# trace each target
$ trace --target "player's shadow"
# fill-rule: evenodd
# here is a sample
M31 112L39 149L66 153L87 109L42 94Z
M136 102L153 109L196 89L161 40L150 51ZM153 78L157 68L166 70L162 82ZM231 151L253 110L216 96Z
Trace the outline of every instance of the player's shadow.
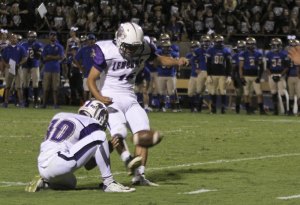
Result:
M179 180L184 178L187 175L193 174L202 175L220 173L237 173L246 172L244 171L232 169L218 168L210 168L206 169L202 168L191 168L189 169L177 169L165 171L158 171L148 172L147 177L148 175L149 180L153 180L155 182L164 182L164 184L182 184L184 183L179 183Z

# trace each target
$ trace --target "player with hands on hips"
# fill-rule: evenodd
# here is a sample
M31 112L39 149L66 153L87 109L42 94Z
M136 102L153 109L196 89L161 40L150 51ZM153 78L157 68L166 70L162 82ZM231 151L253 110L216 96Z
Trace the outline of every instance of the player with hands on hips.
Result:
M135 185L140 185L157 186L157 184L153 183L146 179L144 174L148 155L148 147L152 146L159 143L162 137L158 131L151 131L148 117L145 111L138 103L134 91L134 84L136 75L143 67L144 62L152 58L155 64L163 64L168 66L177 65L184 65L188 63L186 58L174 59L156 55L154 47L150 43L150 38L145 37L142 29L138 24L127 22L120 25L113 40L98 41L94 46L95 54L94 61L94 65L91 70L87 80L89 88L94 97L108 106L109 118L109 125L110 133L116 149L131 174L135 174L131 182ZM127 128L133 133L133 142L135 146L135 153L132 157L126 145L125 139L127 136ZM98 89L95 82L100 76L100 86Z
M107 140L105 132L108 120L108 112L106 106L98 100L88 100L78 109L78 114L62 112L54 115L50 123L44 140L40 146L40 153L38 157L38 165L39 175L33 179L24 190L28 192L36 192L44 189L65 190L71 190L76 188L77 180L74 174L75 171L83 167L90 170L98 166L103 182L103 192L133 192L135 189L123 185L115 181L111 173L110 156L109 144Z

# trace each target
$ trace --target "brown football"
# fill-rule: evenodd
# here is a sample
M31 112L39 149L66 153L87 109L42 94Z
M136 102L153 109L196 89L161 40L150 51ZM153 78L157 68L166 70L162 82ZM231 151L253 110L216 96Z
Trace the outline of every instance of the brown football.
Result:
M139 131L139 132L134 134L132 140L133 138L133 144L136 145L149 148L157 144L162 140L163 136L159 131L149 130L151 131L144 130L143 131Z

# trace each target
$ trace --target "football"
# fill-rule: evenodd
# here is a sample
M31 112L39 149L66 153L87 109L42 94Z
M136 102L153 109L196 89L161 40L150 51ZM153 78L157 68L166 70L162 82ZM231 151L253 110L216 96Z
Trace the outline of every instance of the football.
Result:
M150 147L154 146L160 143L163 137L163 136L159 131L149 130L142 130L144 131L139 131L139 132L134 134L132 138L134 146L135 145L136 145L149 148Z

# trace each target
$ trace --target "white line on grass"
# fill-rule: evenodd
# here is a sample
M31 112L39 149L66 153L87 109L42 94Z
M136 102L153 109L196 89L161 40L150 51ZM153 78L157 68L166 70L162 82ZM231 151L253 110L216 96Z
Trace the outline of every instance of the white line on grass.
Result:
M180 194L199 194L208 192L217 191L217 190L202 189L198 189L200 190L197 190L189 192L177 193Z
M275 120L267 119L269 120L261 119L253 119L248 121L253 122L268 122L283 123L292 123L290 122L299 123L300 121L298 120L293 120L289 119L291 120L285 119L273 119Z
M30 135L0 135L0 138L31 138L34 136Z
M4 182L0 182L0 187L4 187L17 186L23 186L28 184L29 183L19 182L8 182L2 181Z
M287 157L300 156L300 153L287 153L289 154L270 155L261 156L255 157L244 158L232 159L227 159L229 160L223 159L205 162L201 162L182 164L170 166L161 167L151 168L147 168L147 171L163 170L170 169L174 169L184 167L190 167L202 165L217 164L231 163L234 162L251 161L267 159L276 158L282 158ZM96 178L100 177L98 175L96 176L81 176L77 177L78 179L93 178L98 177ZM124 172L114 172L113 175L116 175L127 174L129 173L122 171ZM9 182L12 183L24 183L22 182ZM0 188L1 186L2 188L1 184L4 182L0 182Z
M290 195L292 196L278 197L277 198L277 199L286 200L298 198L300 198L300 195Z

